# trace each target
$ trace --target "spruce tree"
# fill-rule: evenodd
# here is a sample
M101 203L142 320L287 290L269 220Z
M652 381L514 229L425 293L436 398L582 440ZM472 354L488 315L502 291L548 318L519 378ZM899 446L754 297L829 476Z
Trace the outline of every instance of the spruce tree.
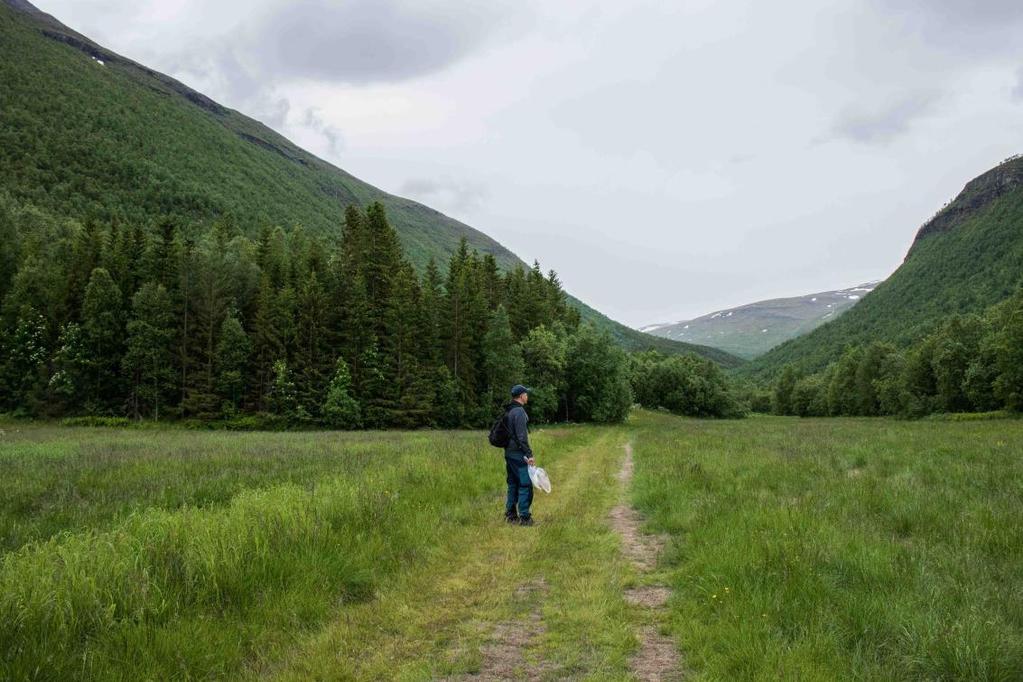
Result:
M480 275L479 259L475 252L469 252L464 238L458 251L450 261L446 287L446 323L445 327L446 361L459 387L460 400L468 418L477 422L486 406L480 404L479 395L484 388L481 367L483 338L485 334L489 313Z
M93 220L87 220L75 236L72 251L72 257L67 275L66 306L72 313L73 319L80 320L79 313L81 309L85 292L95 269L101 266L101 256L103 249L104 235L99 225Z
M363 422L367 428L379 429L387 426L395 408L395 404L393 386L389 385L381 368L383 363L375 343L366 348L360 360L360 380L355 386L356 396L362 406Z
M419 319L421 326L419 334L419 340L422 350L421 356L428 365L436 367L444 363L444 351L441 337L442 321L444 313L444 297L443 286L440 273L435 262L432 258L428 263L422 280L421 295L421 313Z
M434 399L431 408L431 424L445 428L455 428L465 425L465 411L461 401L458 383L446 365L441 364L433 370Z
M84 340L90 369L84 396L90 410L109 411L120 402L120 367L123 348L124 329L122 315L122 300L121 293L108 272L102 268L95 268L92 273L84 294L81 315Z
M129 385L129 412L136 420L147 414L158 421L172 393L176 375L173 368L175 327L171 297L163 285L151 282L142 286L132 299L132 314L127 326L127 347L122 365Z
M393 278L392 293L387 312L386 327L389 332L381 349L388 364L384 375L394 388L395 405L389 420L390 425L405 427L416 426L427 422L433 397L429 375L423 370L426 361L419 334L423 326L419 283L409 263L402 263Z
M224 412L232 414L240 408L242 398L245 394L248 363L251 346L250 341L239 320L233 314L225 317L222 323L217 344L215 364L216 370L216 387L225 407Z
M489 310L493 311L505 302L504 282L493 254L486 253L480 261L480 277L483 293Z
M217 345L222 325L232 303L230 273L227 263L225 242L227 227L222 227L211 235L211 239L195 250L194 257L188 260L191 286L185 308L189 325L183 332L183 360L186 371L185 392L182 408L186 414L203 417L219 415L221 403L216 386Z
M323 401L331 370L331 353L329 348L328 313L328 302L325 291L314 271L310 271L299 291L297 302L296 337L292 355L298 401L310 414L317 414Z
M21 238L20 233L16 226L12 208L1 194L0 196L0 303L4 300L20 264L22 256Z
M349 366L354 386L361 387L364 382L363 361L370 348L375 346L376 338L370 319L370 307L362 275L356 275L349 281L342 307L342 326L340 335L341 345L341 355L352 360Z
M181 245L178 238L178 230L176 225L171 219L166 219L160 223L155 237L146 249L144 278L164 286L173 299L180 283L181 251Z
M504 403L510 387L523 381L524 365L520 348L514 341L507 313L503 306L498 306L493 315L483 341L483 370L485 390L485 402L481 407L480 422L485 423Z
M525 272L521 266L519 264L505 276L505 283L507 306L510 321L514 335L518 339L523 338L530 330L531 315L530 311L531 303L528 296Z
M250 387L253 393L253 403L258 411L268 411L270 407L268 402L274 379L274 363L284 356L284 346L278 317L277 296L272 287L269 277L264 274L260 281L257 297L255 317L252 324L252 359L251 370L254 376Z
M394 277L404 261L397 234L388 221L382 204L375 202L367 208L366 229L366 238L368 242L364 264L362 269L375 332L378 338L386 334L386 313L392 293Z
M362 274L362 270L367 258L368 241L366 231L366 218L356 205L346 206L340 246L340 259L342 268L353 276Z

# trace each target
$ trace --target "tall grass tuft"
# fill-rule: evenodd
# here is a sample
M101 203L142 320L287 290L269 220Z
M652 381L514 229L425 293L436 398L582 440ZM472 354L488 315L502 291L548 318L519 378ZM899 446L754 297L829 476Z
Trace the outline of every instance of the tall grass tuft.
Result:
M310 627L342 604L371 598L379 580L428 554L438 535L438 520L471 507L482 493L493 488L493 463L478 456L480 438L408 435L370 440L378 459L372 466L364 463L341 476L331 465L303 484L284 482L240 491L224 504L199 506L191 503L171 509L141 506L123 517L29 542L0 558L0 679L29 679L166 674L219 675L242 664L258 641L280 627ZM59 459L38 461L39 466L61 466ZM336 439L336 435L291 436L295 438ZM353 436L356 446L367 437Z

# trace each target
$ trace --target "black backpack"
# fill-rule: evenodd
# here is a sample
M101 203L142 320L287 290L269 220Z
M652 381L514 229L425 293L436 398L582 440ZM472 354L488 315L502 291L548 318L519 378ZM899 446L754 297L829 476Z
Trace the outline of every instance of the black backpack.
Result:
M500 448L507 448L511 441L512 435L508 425L507 415L510 410L506 409L504 413L495 421L490 430L488 440L492 446Z

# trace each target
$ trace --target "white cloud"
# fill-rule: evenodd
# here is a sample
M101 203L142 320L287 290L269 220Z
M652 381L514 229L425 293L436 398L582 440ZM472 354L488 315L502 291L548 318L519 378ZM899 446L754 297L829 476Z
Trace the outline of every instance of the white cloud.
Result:
M481 205L487 194L487 188L482 183L466 180L455 180L449 177L432 177L428 178L412 178L405 181L398 189L398 194L410 197L443 210L448 210L458 213L470 212L476 209Z

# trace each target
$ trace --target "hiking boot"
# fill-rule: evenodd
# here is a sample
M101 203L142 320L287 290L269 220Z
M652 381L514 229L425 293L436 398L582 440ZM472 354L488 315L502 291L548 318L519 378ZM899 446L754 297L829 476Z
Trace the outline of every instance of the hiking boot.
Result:
M521 526L533 526L534 522L531 516L525 516L527 517L522 517L518 519L518 524Z
M506 514L505 519L506 523L512 524L516 524L520 522L519 517L515 514Z

